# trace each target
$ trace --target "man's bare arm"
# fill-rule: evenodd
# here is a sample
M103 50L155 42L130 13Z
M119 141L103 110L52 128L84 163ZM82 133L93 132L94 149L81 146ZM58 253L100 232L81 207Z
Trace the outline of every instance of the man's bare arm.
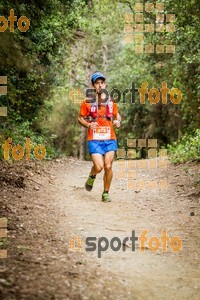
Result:
M79 115L78 120L79 124L84 127L87 128L89 128L90 123L89 123L85 121L83 116Z
M116 116L115 117L115 118L113 122L113 125L117 127L118 129L121 125L121 117L119 113L118 112Z
M97 128L95 127L99 125L98 124L97 122L93 122L89 123L90 122L85 121L83 116L79 115L78 120L79 124L84 127L88 129L92 129Z

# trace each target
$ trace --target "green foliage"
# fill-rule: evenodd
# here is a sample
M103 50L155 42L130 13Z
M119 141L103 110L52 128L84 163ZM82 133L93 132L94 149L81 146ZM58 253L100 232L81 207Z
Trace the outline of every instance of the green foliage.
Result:
M183 135L181 139L173 144L168 146L169 152L170 153L172 162L177 163L183 163L187 161L200 161L200 129L198 129L191 133Z
M48 134L54 136L54 145L56 149L56 153L59 155L63 154L69 156L78 156L80 144L80 131L81 129L77 121L78 112L79 108L79 105L75 104L66 101L66 92L61 92L53 96L52 102L52 106L51 111L46 119L42 120L41 127L45 129Z
M160 89L162 81L167 82L169 88L177 87L181 90L183 97L180 105L162 104L151 105L147 100L145 105L141 105L139 101L139 93L135 94L135 103L130 103L130 93L126 95L126 104L119 103L120 110L122 117L122 128L117 131L119 146L124 147L127 138L158 138L159 146L170 144L178 139L179 133L190 132L200 127L200 87L199 83L200 75L199 35L200 27L200 9L198 0L165 0L165 13L176 15L176 33L165 32L151 35L152 42L171 44L171 40L176 46L176 54L135 54L133 44L125 44L123 38L124 12L134 12L134 4L139 1L113 0L30 0L6 0L0 3L0 15L8 17L10 9L14 9L15 14L18 18L23 15L27 16L31 21L30 29L25 33L20 33L15 22L15 30L13 34L7 30L0 34L0 76L8 76L8 98L0 96L0 106L8 106L9 114L7 118L1 119L0 136L2 142L8 137L13 137L13 143L24 144L26 136L30 136L33 145L40 143L46 146L48 157L62 154L78 156L80 147L80 128L77 122L78 106L70 103L68 95L70 88L77 88L83 90L89 86L89 75L96 70L100 70L106 74L109 92L115 87L122 92L134 83L138 89L145 80L149 83L149 90L153 87ZM180 159L194 159L198 153L195 142L190 134L185 134L180 142L170 148L173 153L179 153ZM156 13L150 14L144 12L145 23L151 23ZM155 66L160 60L165 65L160 70ZM183 149L191 146L193 150L184 154ZM145 33L145 38L150 39L150 35Z
M54 141L55 137L52 133L47 140L47 133L34 131L31 127L32 123L28 121L20 122L20 117L16 115L16 121L14 126L10 124L8 127L5 123L0 129L0 159L3 159L3 151L2 146L4 143L8 138L12 138L12 146L20 144L23 148L26 142L26 138L30 138L30 139L32 146L31 159L35 159L33 153L33 149L39 144L40 144L45 147L46 151L46 154L45 159L50 158L56 156L56 152L53 146L54 146ZM19 121L18 123L16 122Z
M14 9L15 16L19 17L23 15L30 19L30 28L26 33L19 32L16 21L14 33L7 30L0 34L1 45L0 50L0 76L8 76L8 92L7 97L0 97L0 106L8 106L8 118L0 118L0 133L1 141L3 141L8 137L13 137L13 143L24 144L26 136L30 136L33 145L40 143L46 147L48 157L57 155L55 148L55 132L50 132L41 126L44 119L46 119L52 108L52 101L55 90L59 91L66 83L68 79L69 66L66 58L70 57L70 48L73 43L74 36L79 24L77 17L81 15L81 9L86 5L84 1L53 0L47 1L40 0L34 1L30 1L22 0L18 1L10 0L6 0L0 3L0 14L8 18L10 13L10 9Z
M1 33L0 62L0 74L5 74L8 78L8 85L9 105L25 120L31 121L38 113L43 106L45 100L52 96L52 88L59 83L59 71L62 67L64 58L70 51L66 40L71 38L72 30L65 15L67 10L71 8L68 0L65 4L57 0L46 1L31 1L31 4L26 1L5 1L5 3L0 5L1 13L7 17L13 7L15 14L18 18L23 15L30 19L30 27L27 32L21 33L16 27L16 22L14 34L7 29L4 33ZM10 115L14 119L14 116Z

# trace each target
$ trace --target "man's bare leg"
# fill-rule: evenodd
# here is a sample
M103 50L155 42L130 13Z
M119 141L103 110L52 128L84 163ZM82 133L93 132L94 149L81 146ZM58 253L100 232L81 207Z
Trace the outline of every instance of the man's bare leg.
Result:
M93 160L93 165L91 169L90 175L94 175L93 176L101 172L104 166L104 163L103 158L101 154L91 154L92 162Z
M112 166L112 165L114 158L114 151L110 151L106 153L104 157L104 172L105 170L104 177L104 191L109 191L113 175Z
M87 191L91 191L93 187L94 182L96 177L96 174L100 173L102 171L104 164L103 158L101 154L93 154L91 155L93 162L93 166L92 166L90 174L85 184L85 187Z

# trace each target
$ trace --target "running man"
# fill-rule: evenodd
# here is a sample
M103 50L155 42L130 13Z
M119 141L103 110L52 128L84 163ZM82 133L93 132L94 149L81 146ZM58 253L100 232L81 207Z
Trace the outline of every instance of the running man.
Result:
M91 191L97 174L101 172L104 168L104 190L102 196L102 202L110 202L111 200L109 195L109 191L113 175L112 166L113 161L115 152L117 149L117 142L114 127L119 128L121 121L121 117L118 112L118 107L116 103L104 92L106 88L105 77L101 72L95 72L91 77L91 82L93 86L94 90L94 95L90 98L85 98L81 105L78 120L80 124L88 129L88 149L92 159L93 163L89 176L85 184L86 191Z

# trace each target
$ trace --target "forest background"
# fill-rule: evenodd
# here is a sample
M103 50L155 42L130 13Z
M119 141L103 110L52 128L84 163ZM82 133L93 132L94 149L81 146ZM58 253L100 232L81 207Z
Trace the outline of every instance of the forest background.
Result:
M169 101L166 105L160 103L152 104L148 101L142 106L139 100L139 94L136 93L135 102L131 103L131 94L127 94L125 103L118 103L122 119L121 129L117 131L119 148L126 147L127 138L154 138L158 140L159 147L168 148L174 162L184 162L190 160L200 160L200 63L199 47L200 43L199 35L200 29L200 6L198 0L158 1L143 1L145 3L164 3L165 7L164 14L175 14L175 32L145 33L145 42L157 44L175 45L175 53L136 53L134 43L125 43L125 14L135 14L135 3L141 1L81 0L44 0L30 1L0 0L0 16L8 17L12 8L17 17L26 16L30 21L30 28L25 33L18 30L16 22L14 32L10 32L9 26L5 32L0 32L0 76L7 76L7 84L8 94L0 96L0 107L8 107L8 113L7 117L0 116L0 146L10 136L15 144L25 144L26 137L30 137L33 145L40 144L44 145L47 151L47 158L57 157L62 155L78 157L82 159L89 158L86 154L86 137L85 130L80 127L77 121L80 103L76 103L76 97L80 99L77 91L83 91L90 86L90 75L97 69L106 75L109 92L114 88L123 91L134 83L137 88L141 87L143 82L148 82L149 91L153 86L160 90L163 81L167 82L168 88L178 88L182 93L182 100L177 106ZM144 11L144 24L153 23L157 12L148 13ZM0 148L0 159L3 159L3 150Z

